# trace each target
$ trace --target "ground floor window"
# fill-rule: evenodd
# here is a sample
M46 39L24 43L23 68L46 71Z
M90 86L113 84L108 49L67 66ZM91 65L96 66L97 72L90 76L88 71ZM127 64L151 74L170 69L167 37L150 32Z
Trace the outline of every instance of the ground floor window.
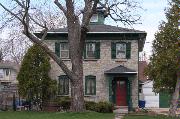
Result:
M69 77L68 79L67 75L62 75L60 76L59 77L59 81L58 90L58 94L61 95L68 95L69 93Z
M96 93L96 76L88 75L89 76L85 76L85 95L95 95Z

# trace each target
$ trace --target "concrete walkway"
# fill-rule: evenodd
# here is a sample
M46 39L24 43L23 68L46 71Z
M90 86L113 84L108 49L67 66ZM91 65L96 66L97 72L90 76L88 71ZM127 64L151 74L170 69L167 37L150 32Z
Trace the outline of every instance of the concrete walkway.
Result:
M128 112L128 108L120 107L113 111L115 114L115 119L122 119Z
M121 119L125 116L123 115L121 115L115 114L115 119Z

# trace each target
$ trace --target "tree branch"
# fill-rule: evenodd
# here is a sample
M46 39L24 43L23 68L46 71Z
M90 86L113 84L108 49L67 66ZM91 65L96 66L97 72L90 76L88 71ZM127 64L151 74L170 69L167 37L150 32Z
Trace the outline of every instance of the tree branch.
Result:
M61 5L63 4L60 4L58 0L55 0L54 3L58 6L60 10L62 10L65 16L67 16L67 10Z
M49 56L55 61L68 76L71 79L75 79L73 78L78 76L72 72L64 63L54 52L52 52L44 42L38 38L28 30L29 26L29 15L28 13L30 0L27 0L26 3L25 9L24 7L23 7L25 11L25 12L22 19L12 12L7 8L5 7L0 3L0 7L1 6L8 12L13 16L16 18L23 24L24 28L23 34L24 34L34 43L38 45L43 49L44 49ZM43 40L46 37L47 33L47 29L45 29L45 31L42 37Z
M36 24L41 27L46 29L47 27L44 26L46 25L43 25L38 22L33 18L29 15L29 18ZM20 0L14 0L18 5L24 9L26 9L26 6L20 2L18 1ZM29 2L30 2L30 1L29 0Z
M22 22L22 19L21 18L17 16L18 15L12 12L2 4L0 2L0 5L1 7L12 15L20 21Z

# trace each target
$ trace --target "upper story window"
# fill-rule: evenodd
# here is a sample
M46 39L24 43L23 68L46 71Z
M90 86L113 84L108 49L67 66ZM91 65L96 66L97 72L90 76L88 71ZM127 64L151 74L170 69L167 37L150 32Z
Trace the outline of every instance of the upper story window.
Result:
M98 14L93 14L90 20L90 22L98 22Z
M86 58L93 58L91 59L95 58L95 43L86 43Z
M62 75L60 76L59 77L59 81L58 90L58 94L61 95L68 95L69 93L69 77L68 79L67 75Z
M117 43L116 46L116 58L118 58L125 59L126 57L126 43Z
M69 58L69 47L68 43L64 43L63 41L63 43L57 42L55 44L55 51L56 55L63 59L65 59Z
M63 58L69 58L69 48L68 43L61 43L60 46L60 57Z
M112 42L111 45L111 55L112 59L130 59L131 57L131 42Z
M88 42L86 44L85 42L84 52L83 50L84 59L100 59L100 42ZM69 47L68 43L64 43L63 41L63 43L57 42L55 42L55 54L61 58L64 59L68 59L69 57Z
M88 42L90 43L85 43L84 54L84 59L99 59L100 57L100 42L94 42L92 43Z

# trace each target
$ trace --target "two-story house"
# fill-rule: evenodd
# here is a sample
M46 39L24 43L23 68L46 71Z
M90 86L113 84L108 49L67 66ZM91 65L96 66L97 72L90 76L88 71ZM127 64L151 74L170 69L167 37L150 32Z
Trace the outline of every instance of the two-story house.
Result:
M143 49L144 44L146 36L146 32L137 30L118 27L107 25L104 24L105 17L104 16L104 10L98 9L96 14L93 15L91 19L89 31L87 35L86 41L84 49L84 60L83 64L84 76L84 90L85 100L92 101L109 101L113 103L118 106L126 106L130 108L134 107L138 107L138 64L139 54ZM67 28L61 28L59 29L49 30L45 39L44 42L46 42L50 49L56 53L60 58L64 60L65 64L69 67L71 67L71 62L69 58L69 47L67 39L68 35ZM60 67L51 59L51 65L50 78L58 80L59 84L59 88L58 95L66 96L70 95L70 85L68 77L64 73ZM39 37L42 35L39 31L35 34Z

